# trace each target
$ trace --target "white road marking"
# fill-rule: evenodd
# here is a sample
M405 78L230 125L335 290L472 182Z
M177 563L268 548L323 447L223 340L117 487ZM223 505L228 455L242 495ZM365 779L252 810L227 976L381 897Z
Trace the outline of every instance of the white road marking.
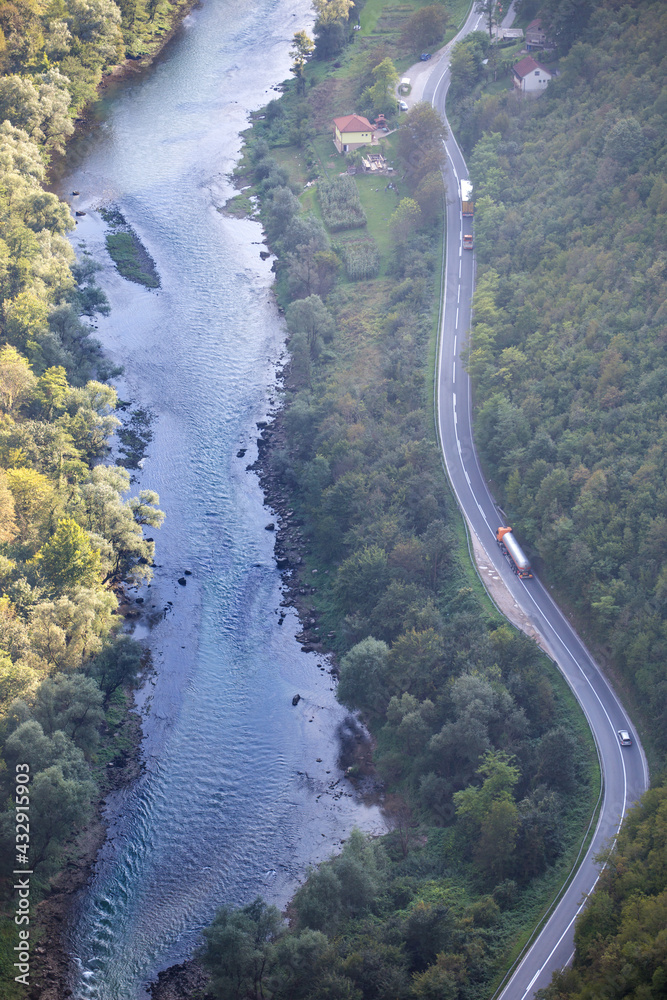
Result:
M460 284L458 288L457 299L457 303L460 302L460 295L461 291Z
M454 361L453 363L452 380L454 383L456 380L456 362Z
M455 325L455 326L458 330L459 318L459 309L457 306Z

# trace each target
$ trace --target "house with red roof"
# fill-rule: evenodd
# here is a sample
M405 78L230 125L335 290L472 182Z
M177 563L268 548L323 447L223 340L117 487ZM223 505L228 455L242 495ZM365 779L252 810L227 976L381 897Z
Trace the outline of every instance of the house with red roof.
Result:
M514 88L519 92L532 95L537 95L545 90L553 75L549 70L537 63L532 56L526 56L513 66L512 72Z
M374 128L366 118L359 115L354 114L333 119L334 133L334 143L340 153L347 153L373 141Z

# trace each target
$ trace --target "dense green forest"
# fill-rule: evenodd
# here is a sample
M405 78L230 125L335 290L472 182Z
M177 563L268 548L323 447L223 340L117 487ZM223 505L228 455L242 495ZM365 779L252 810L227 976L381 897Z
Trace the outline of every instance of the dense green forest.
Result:
M597 646L642 707L646 729L660 756L667 750L666 595L667 566L664 443L666 359L665 293L667 116L665 50L667 14L663 3L635 2L589 4L589 19L558 64L560 75L537 102L525 102L508 93L464 98L453 106L470 153L470 171L476 186L476 245L480 268L472 346L468 362L477 398L476 441L509 519L578 618L586 637Z
M608 859L592 901L576 925L576 958L572 968L555 977L552 985L541 993L541 1000L581 1000L603 996L609 1000L657 1000L667 994L667 789L663 783L649 791L625 821L615 849Z
M271 430L267 478L285 486L308 543L300 575L305 601L340 660L338 698L363 713L373 732L375 765L385 784L397 828L374 843L355 832L338 858L312 872L289 906L290 928L260 899L238 911L223 907L207 934L202 956L212 976L211 988L219 998L268 996L316 998L485 997L522 931L532 924L566 873L566 863L594 808L599 788L595 756L585 724L557 672L532 642L501 622L466 569L462 524L445 481L432 427L432 357L441 265L443 123L429 105L419 104L401 118L389 101L399 67L415 60L406 25L423 6L407 4L377 33L361 11L362 32L355 38L343 20L335 53L317 46L311 61L295 63L295 81L256 117L238 177L259 196L263 224L276 259L277 295L285 311L290 350L285 406ZM381 145L395 169L391 178L341 174L349 164L333 149L329 116L358 109L401 125Z
M581 3L523 0L518 6L523 23L540 13L558 49L539 56L560 73L537 102L525 102L494 86L492 71L504 61L490 53L488 39L477 32L454 50L450 113L467 153L476 191L476 245L479 265L472 348L466 360L474 383L477 407L476 442L504 509L539 566L577 617L580 629L625 688L656 761L664 763L667 736L666 611L664 445L666 357L665 274L666 222L667 13L663 4L649 1ZM545 997L663 998L666 989L664 783L661 778L626 823L590 905L578 923L575 968L555 980Z
M15 931L10 872L23 860L33 871L31 905L36 906L62 861L63 847L84 826L107 779L106 766L129 751L124 727L125 687L140 668L141 648L119 633L117 586L124 580L150 579L154 545L144 538L144 527L162 523L157 497L150 489L129 500L130 475L123 467L103 465L117 421L117 394L107 381L114 374L91 332L96 313L109 311L104 296L95 284L96 265L87 254L76 261L66 235L74 224L68 207L44 188L51 156L61 152L74 130L74 119L94 96L103 73L124 59L154 52L185 5L151 1L117 5L109 0L75 0L44 5L10 1L0 7L0 515L0 801L0 849L3 908L0 923L0 971L2 996L14 996ZM19 859L14 793L16 764L29 765L30 850Z

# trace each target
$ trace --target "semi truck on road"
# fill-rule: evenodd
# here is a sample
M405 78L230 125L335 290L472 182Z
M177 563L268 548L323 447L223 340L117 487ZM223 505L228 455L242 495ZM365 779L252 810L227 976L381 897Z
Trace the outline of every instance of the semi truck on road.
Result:
M528 559L513 535L511 527L501 527L497 528L496 538L501 550L508 560L513 570L520 578L525 579L532 578L532 574L530 564Z
M472 196L473 186L471 182L467 180L460 180L460 187L462 220L472 219L474 212L474 206ZM473 246L472 224L465 222L463 228L462 239L463 249L472 250Z
M463 217L472 217L474 213L474 206L472 198L473 184L467 180L460 180L460 188L462 208L462 213Z

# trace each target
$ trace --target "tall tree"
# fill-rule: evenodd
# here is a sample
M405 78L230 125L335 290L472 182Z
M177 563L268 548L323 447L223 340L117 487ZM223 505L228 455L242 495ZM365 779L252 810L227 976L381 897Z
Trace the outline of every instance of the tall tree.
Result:
M71 518L61 518L54 534L36 555L35 560L41 576L59 592L72 589L78 586L89 586L101 580L101 563L99 549L93 547L89 534Z
M353 0L312 0L318 19L323 25L329 25L336 21L346 20L354 4Z
M365 92L362 99L370 110L374 113L388 113L395 108L395 101L394 90L399 78L398 73L391 58L387 57L374 67L371 74L374 81L373 85Z
M292 47L289 54L294 61L290 71L295 74L300 88L303 89L304 83L303 73L305 64L311 56L315 47L313 40L312 40L304 30L298 32L293 36Z
M474 8L475 12L484 15L487 25L489 36L493 36L493 26L498 23L500 14L499 5L497 0L475 0L475 4Z
M282 921L280 913L275 906L268 906L261 898L257 898L254 902L238 910L225 906L218 910L212 924L204 932L205 943L202 953L204 963L210 972L215 995L226 1000L259 1000L266 996L267 980L272 967L273 946L282 932Z
M35 387L37 380L27 359L20 354L13 346L6 344L0 349L0 404L6 412L11 412L15 406L19 406L28 398Z
M443 38L450 16L444 6L432 5L416 10L408 20L402 32L402 40L413 52L419 52L439 43Z
M398 140L398 152L412 183L416 186L422 178L433 171L441 168L445 161L444 141L447 137L447 129L439 113L427 102L423 101L415 104L403 118Z

